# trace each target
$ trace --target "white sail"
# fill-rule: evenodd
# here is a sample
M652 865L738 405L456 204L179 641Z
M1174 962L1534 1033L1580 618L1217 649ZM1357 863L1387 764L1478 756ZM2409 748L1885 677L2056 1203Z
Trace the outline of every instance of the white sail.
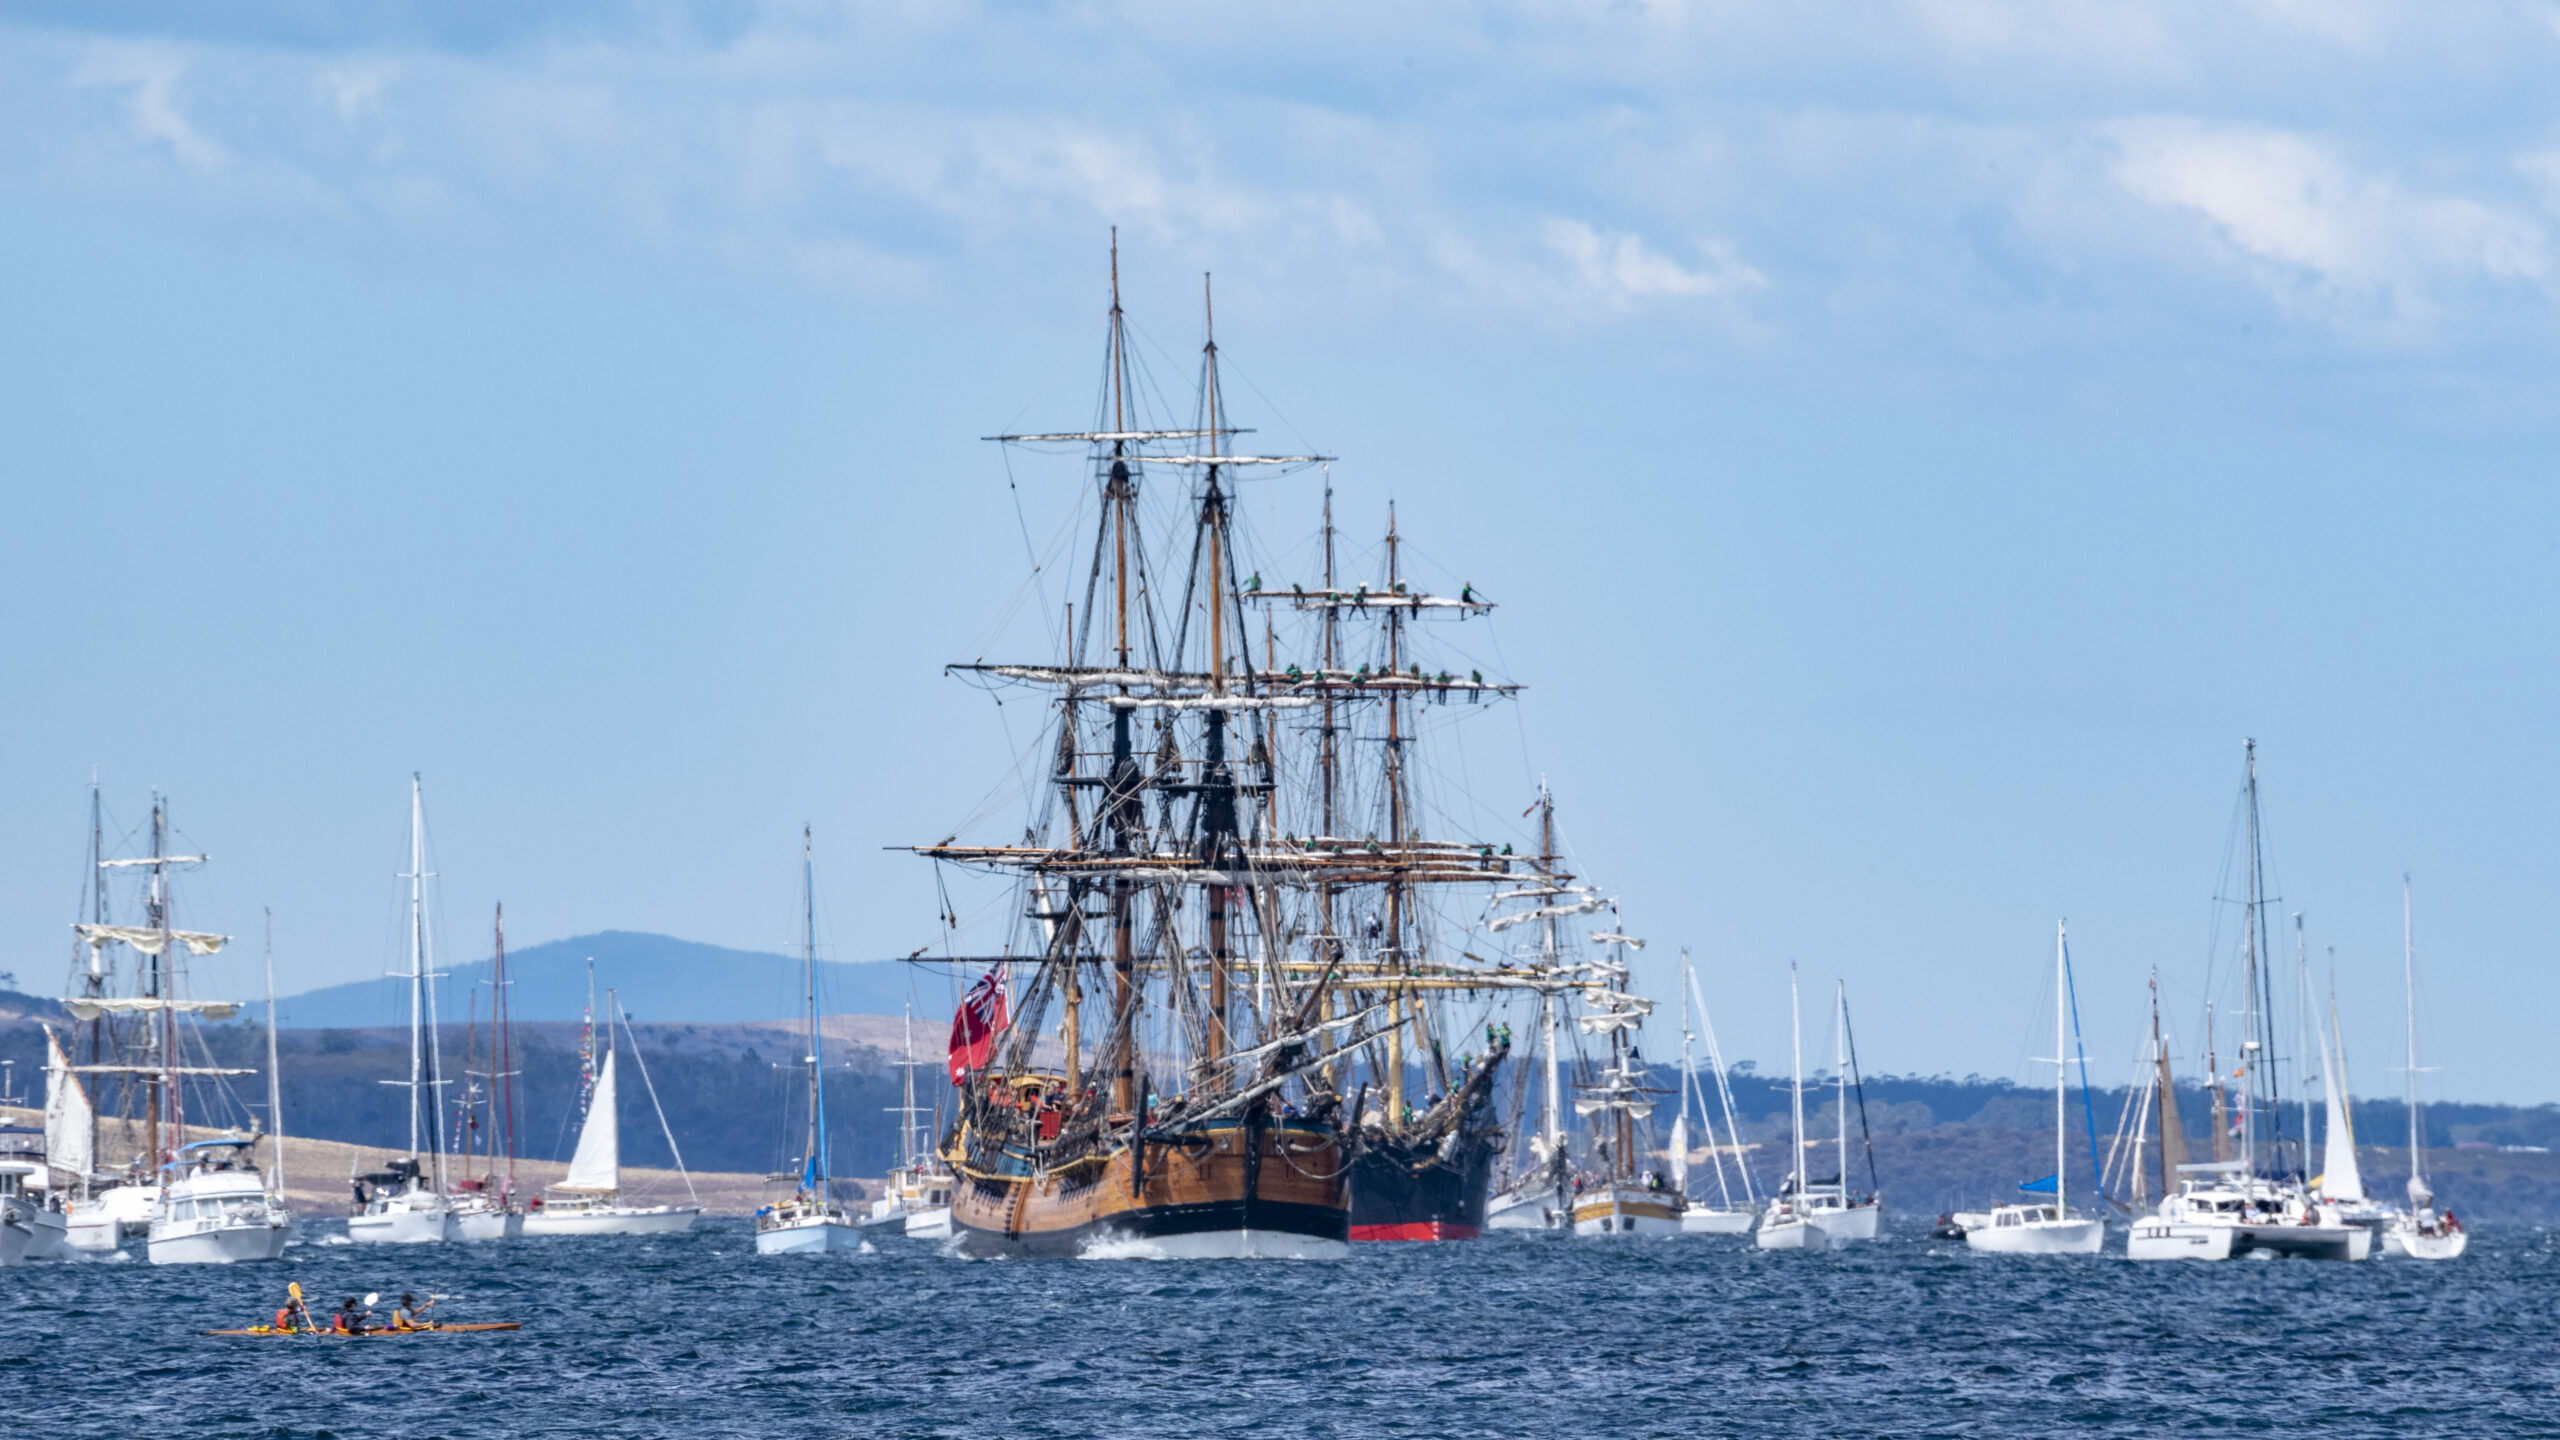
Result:
M243 1008L239 1002L141 997L76 997L62 1002L67 1013L74 1019L85 1022L110 1014L169 1011L197 1014L208 1020L221 1021L233 1018Z
M2352 1131L2345 1105L2345 1081L2331 1051L2328 1034L2322 1033L2319 1038L2327 1128L2321 1189L2331 1199L2350 1202L2366 1200L2354 1152Z
M93 1168L94 1110L52 1031L47 1027L47 1090L45 1136L47 1160L52 1168L85 1177Z
M590 1102L588 1114L566 1177L558 1188L566 1190L618 1192L618 1128L616 1118L615 1053L609 1050L601 1067Z
M1684 1104L1683 1112L1675 1121L1671 1131L1670 1146L1670 1171L1674 1189L1686 1193L1688 1178L1688 1162L1689 1144Z

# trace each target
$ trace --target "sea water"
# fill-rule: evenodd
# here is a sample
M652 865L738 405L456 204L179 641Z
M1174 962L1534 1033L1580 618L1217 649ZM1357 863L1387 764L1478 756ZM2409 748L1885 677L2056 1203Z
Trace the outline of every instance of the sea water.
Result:
M90 1262L0 1270L0 1414L17 1435L71 1437L948 1436L952 1437L1425 1436L2053 1436L2301 1434L2323 1436L2560 1436L2560 1236L2482 1226L2457 1262L2134 1264L2120 1257L1983 1257L1901 1222L1876 1243L1836 1254L1762 1254L1744 1236L1601 1240L1526 1233L1468 1243L1359 1246L1341 1262L962 1261L934 1244L880 1238L868 1254L757 1257L744 1222L715 1220L684 1236L407 1247L332 1246L324 1221L278 1265L197 1268ZM522 1332L360 1340L201 1337L270 1316L295 1278L322 1312L350 1294L438 1293L444 1319L523 1321Z

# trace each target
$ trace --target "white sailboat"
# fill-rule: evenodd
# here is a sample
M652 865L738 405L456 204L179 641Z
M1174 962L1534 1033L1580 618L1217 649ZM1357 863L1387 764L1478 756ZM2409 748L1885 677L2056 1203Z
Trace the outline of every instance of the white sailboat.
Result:
M811 834L804 825L804 977L807 1053L809 1122L796 1192L785 1202L760 1208L755 1217L756 1248L759 1255L856 1251L861 1243L856 1224L833 1195L828 1156L829 1140L825 1120L822 1045L816 985L814 934L814 880Z
M2393 1220L2383 1236L2384 1252L2413 1259L2442 1260L2457 1258L2467 1250L2468 1233L2451 1213L2434 1209L2434 1196L2425 1176L2423 1111L2418 1096L2418 1063L2414 989L2414 950L2409 887L2404 876L2404 978L2407 1025L2406 1094L2409 1128L2410 1173L2406 1188L2410 1208Z
M466 1170L476 1157L482 1162L482 1172L453 1184L447 1203L452 1215L452 1238L466 1243L514 1239L522 1235L526 1214L517 1200L515 1125L512 1084L517 1073L513 1064L510 990L503 930L503 905L496 906L493 917L493 959L489 1070L482 1071L470 1066L477 1047L477 1023L473 1017L467 1031L464 1108L465 1120L459 1158ZM498 1173L499 1147L505 1148L505 1174Z
M919 1239L948 1239L952 1233L951 1200L956 1179L936 1151L931 1130L921 1118L928 1113L917 1102L914 1077L918 1064L912 1040L912 1003L906 1012L901 1106L894 1110L900 1119L900 1162L887 1175L884 1194L875 1200L858 1223L861 1228L900 1233Z
M2067 960L2063 927L2058 925L2055 971L2056 1037L2056 1168L2051 1180L2053 1195L2051 1203L2015 1203L1995 1207L1984 1219L1988 1223L1965 1226L1965 1241L1971 1249L1993 1253L2022 1254L2097 1254L2105 1240L2102 1217L2075 1215L2068 1209L2067 1180L2066 1022L2068 1007Z
M701 1213L700 1204L643 1206L625 1203L620 1193L615 1026L630 1027L609 991L607 1018L608 1049L591 1095L588 1111L567 1173L561 1183L548 1188L524 1221L525 1236L589 1236L661 1234L689 1230ZM666 1138L682 1175L682 1160L669 1130ZM645 1062L641 1062L642 1076L647 1086Z
M441 1059L435 1012L431 942L424 899L425 862L421 777L413 772L410 870L401 876L409 882L408 967L411 1048L409 1080L384 1082L408 1089L409 1154L392 1160L383 1170L358 1178L347 1234L354 1243L441 1243L455 1238L455 1222L445 1183Z
M1876 1238L1881 1212L1881 1197L1856 1195L1847 1185L1846 1115L1849 1060L1845 982L1838 989L1835 1041L1838 1093L1837 1175L1830 1181L1811 1181L1807 1175L1799 991L1792 965L1790 983L1793 1054L1792 1142L1796 1159L1787 1186L1762 1214L1755 1237L1760 1248L1774 1250L1833 1249Z
M1740 1136L1720 1050L1688 951L1684 947L1681 958L1683 976L1681 1113L1673 1125L1671 1165L1674 1187L1689 1199L1679 1216L1683 1233L1740 1235L1750 1232L1760 1207ZM1703 1027L1711 1072L1722 1106L1741 1191L1738 1202L1728 1178L1721 1148L1691 1056L1690 1005L1694 999L1698 1024ZM1718 1202L1711 1205L1691 1195L1688 1159L1687 1119L1693 1097L1716 1177Z

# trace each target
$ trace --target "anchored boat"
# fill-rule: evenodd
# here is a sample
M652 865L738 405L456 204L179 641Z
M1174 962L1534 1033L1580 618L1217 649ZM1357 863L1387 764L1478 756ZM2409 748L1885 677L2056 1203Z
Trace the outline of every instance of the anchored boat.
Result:
M754 1219L757 1252L762 1255L858 1250L861 1243L855 1222L835 1196L828 1160L829 1145L824 1104L822 1033L819 1022L814 932L814 869L811 831L804 825L803 892L807 1092L807 1124L796 1188L787 1202L760 1207Z

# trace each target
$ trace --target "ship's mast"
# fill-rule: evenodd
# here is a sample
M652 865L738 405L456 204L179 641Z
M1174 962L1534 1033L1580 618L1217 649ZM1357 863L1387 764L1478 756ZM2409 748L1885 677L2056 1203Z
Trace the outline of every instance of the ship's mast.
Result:
M496 1061L493 1082L494 1127L502 1133L507 1163L503 1196L511 1197L517 1185L513 1167L516 1156L515 1116L512 1097L511 1010L503 929L503 906L500 902L495 908L492 1025Z
M2404 873L2404 1001L2406 1021L2405 1084L2411 1176L2406 1187L2413 1205L2423 1208L2432 1202L2432 1194L2425 1175L2423 1125L2418 1083L2419 1068L2417 1051L2418 1031L2415 1013L2413 915L2410 879Z
M804 824L804 979L809 1057L810 1123L801 1188L825 1199L830 1179L823 1101L822 1052L815 979L813 846L810 827Z
M2066 926L2057 922L2056 983L2056 1124L2055 1221L2060 1221L2067 1217L2067 1168L2065 1139L2067 1123L2066 1087L2066 1051L2065 1021L2068 1004L2066 966Z
M1203 859L1214 871L1206 886L1206 923L1210 973L1209 1021L1202 1050L1212 1079L1222 1074L1221 1060L1229 1048L1230 1002L1227 906L1232 887L1223 867L1236 830L1234 796L1225 766L1226 710L1208 709L1201 820ZM1227 522L1218 463L1220 409L1213 307L1208 276L1204 275L1204 355L1205 452L1210 459L1202 520L1208 552L1209 640L1207 691L1212 698L1225 694L1224 614L1229 599L1222 543Z
M1805 1125L1803 1103L1803 1079L1799 980L1795 964L1790 963L1790 1000L1792 1067L1792 1117L1791 1140L1794 1149L1793 1190L1799 1206L1803 1205L1807 1180L1805 1165Z
M147 1135L155 1182L159 1177L159 1168L169 1157L163 1153L162 1124L165 1117L171 1136L170 1149L183 1142L182 1098L176 1073L179 1061L175 1035L175 1007L163 1004L154 1019L153 1032L162 1069L154 1081ZM148 907L150 927L161 932L160 950L149 958L147 996L162 1001L174 998L173 977L163 966L175 964L169 948L173 926L167 884L166 814L163 799L155 793L152 820L153 850Z
M1565 1155L1566 1131L1562 1092L1557 993L1551 988L1541 992L1544 1062L1546 1129L1551 1158ZM1542 775L1539 787L1541 872L1552 877L1557 856L1552 795ZM1552 975L1560 962L1557 918L1551 914L1543 918L1542 965Z

